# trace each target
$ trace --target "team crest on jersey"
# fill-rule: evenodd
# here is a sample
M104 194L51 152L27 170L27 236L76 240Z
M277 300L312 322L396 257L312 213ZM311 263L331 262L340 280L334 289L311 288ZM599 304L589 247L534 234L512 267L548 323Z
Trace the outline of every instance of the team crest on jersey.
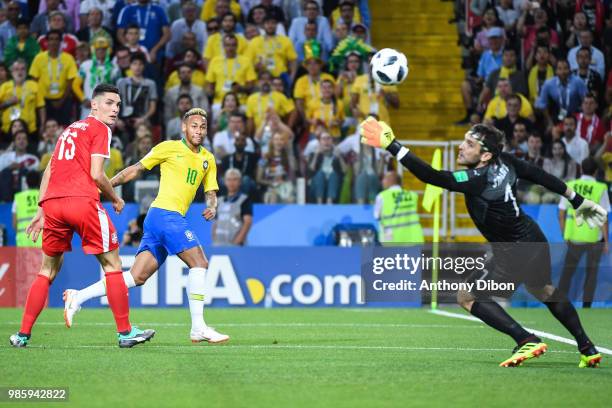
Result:
M203 165L203 169L206 170L208 169L209 165L207 160L204 160Z
M117 232L113 232L112 237L111 235L111 240L112 244L117 244L118 242Z
M185 233L185 235L188 240L188 241L192 241L194 240L194 236L192 232L190 230L186 230Z

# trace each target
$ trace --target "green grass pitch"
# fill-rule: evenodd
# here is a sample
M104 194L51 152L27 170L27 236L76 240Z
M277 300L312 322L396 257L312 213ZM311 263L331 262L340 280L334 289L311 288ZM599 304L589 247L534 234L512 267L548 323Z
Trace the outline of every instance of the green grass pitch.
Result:
M167 407L309 407L516 406L527 407L560 406L608 406L612 381L612 356L605 355L600 369L577 369L578 355L573 346L549 340L549 353L518 368L500 369L497 364L509 355L513 345L510 339L478 323L431 314L426 309L221 309L207 308L206 316L209 324L232 336L230 343L223 345L192 344L189 340L189 315L186 309L132 309L132 322L142 327L157 329L153 342L130 349L117 349L111 313L103 309L83 310L77 315L73 329L64 328L61 309L50 309L43 312L29 347L25 349L14 349L8 345L8 336L17 330L22 311L17 309L0 309L0 386L69 386L69 402L50 406L109 407L126 406ZM612 348L612 310L586 310L579 312L591 337L602 346ZM566 337L568 333L543 309L515 309L510 312L527 326Z

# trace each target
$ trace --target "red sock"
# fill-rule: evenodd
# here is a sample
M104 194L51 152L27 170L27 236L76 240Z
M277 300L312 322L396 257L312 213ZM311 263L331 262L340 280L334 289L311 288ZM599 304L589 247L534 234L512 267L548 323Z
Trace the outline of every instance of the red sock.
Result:
M50 281L48 277L38 274L31 286L27 296L20 333L30 336L32 327L41 312L44 308L46 304L48 296Z
M106 281L106 287L108 302L116 322L118 332L131 332L131 325L129 321L129 309L128 290L122 275L122 271L117 271L115 272L109 272L105 273Z

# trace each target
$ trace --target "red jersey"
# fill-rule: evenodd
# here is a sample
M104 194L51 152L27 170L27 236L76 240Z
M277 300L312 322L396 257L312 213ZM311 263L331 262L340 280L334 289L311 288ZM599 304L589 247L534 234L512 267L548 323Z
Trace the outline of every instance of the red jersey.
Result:
M99 200L99 194L98 189L90 174L91 170L91 156L98 156L109 158L112 133L109 127L94 117L90 116L83 120L75 122L65 129L58 140L49 165L51 173L47 190L41 202L52 198L69 197L86 197Z

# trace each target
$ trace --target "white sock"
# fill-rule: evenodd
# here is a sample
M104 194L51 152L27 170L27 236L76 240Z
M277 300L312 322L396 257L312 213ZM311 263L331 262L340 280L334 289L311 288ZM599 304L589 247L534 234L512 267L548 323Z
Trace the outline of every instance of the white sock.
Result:
M105 296L106 294L106 288L104 278L95 283L77 292L76 300L79 305L81 305L85 302L93 298ZM136 286L135 282L130 272L123 272L122 275L128 289L132 287Z
M189 271L187 286L187 291L189 303L189 307L192 321L191 331L196 331L205 328L205 324L203 315L204 305L204 289L206 268L191 268Z

